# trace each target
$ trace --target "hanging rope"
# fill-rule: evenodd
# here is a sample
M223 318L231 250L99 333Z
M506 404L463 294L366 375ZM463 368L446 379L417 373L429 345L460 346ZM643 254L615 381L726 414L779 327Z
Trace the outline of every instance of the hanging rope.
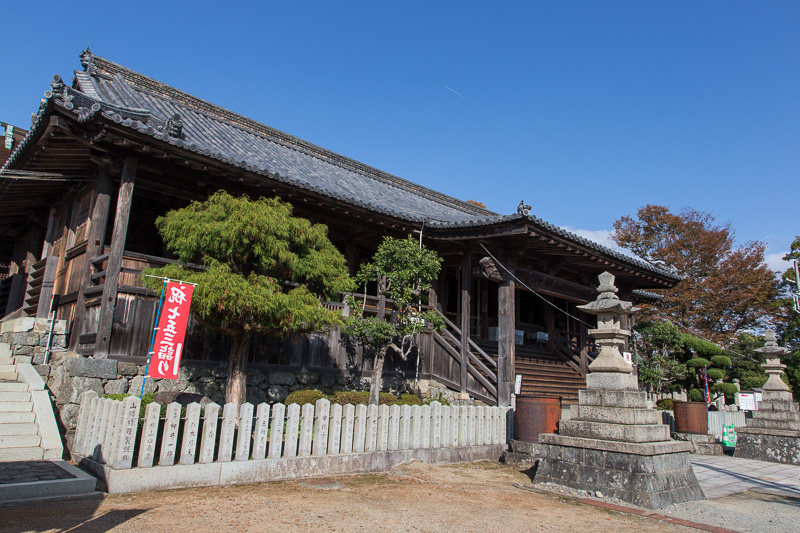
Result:
M519 284L538 297L543 301L563 314L590 328L594 328L595 326L590 324L571 314L565 311L531 288L523 282L494 256L482 243L479 243L483 249L494 261L498 265L504 270Z

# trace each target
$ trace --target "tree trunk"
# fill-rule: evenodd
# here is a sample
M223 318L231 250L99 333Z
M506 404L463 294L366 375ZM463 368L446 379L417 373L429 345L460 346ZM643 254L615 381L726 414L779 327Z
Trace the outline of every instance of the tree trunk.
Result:
M383 369L387 348L385 347L377 352L374 359L371 380L369 402L370 405L378 405L379 401L379 394L381 389L382 375Z
M228 373L226 391L226 403L236 402L237 406L246 402L246 375L249 350L252 338L252 334L245 332L232 337L232 342L229 354L228 367Z

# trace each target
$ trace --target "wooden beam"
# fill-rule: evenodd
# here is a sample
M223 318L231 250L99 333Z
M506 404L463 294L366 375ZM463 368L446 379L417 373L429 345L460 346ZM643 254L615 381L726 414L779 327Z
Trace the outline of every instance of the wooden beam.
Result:
M97 186L91 218L85 253L84 270L83 276L77 289L78 293L70 335L70 350L75 350L82 330L85 313L85 304L86 298L84 292L91 284L92 268L91 259L98 256L102 251L107 229L107 224L110 205L110 198L113 187L113 183L104 166L101 165L97 181Z
M498 293L498 363L497 376L498 406L510 406L513 378L514 345L515 335L515 283L510 280L504 280L499 284Z
M472 251L470 246L464 248L461 272L461 326L460 353L461 357L460 380L460 392L467 393L467 384L469 359L468 355L469 347L468 343L470 332L470 313L471 301L470 297L471 275Z
M137 162L136 158L132 156L127 156L124 161L113 230L105 281L103 289L94 356L98 358L104 358L108 356L120 271L122 262L133 193Z

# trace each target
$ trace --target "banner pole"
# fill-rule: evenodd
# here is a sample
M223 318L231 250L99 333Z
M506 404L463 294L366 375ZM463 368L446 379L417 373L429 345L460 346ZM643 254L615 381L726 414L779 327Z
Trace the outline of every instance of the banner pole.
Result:
M158 321L160 314L166 286L168 279L166 278L162 278L162 289L160 297L158 301L157 311L156 311L153 322L153 328L151 336L151 342L149 351L147 357L147 361L142 383L142 387L140 393L140 401L143 397L144 390L153 351L156 334L158 327Z

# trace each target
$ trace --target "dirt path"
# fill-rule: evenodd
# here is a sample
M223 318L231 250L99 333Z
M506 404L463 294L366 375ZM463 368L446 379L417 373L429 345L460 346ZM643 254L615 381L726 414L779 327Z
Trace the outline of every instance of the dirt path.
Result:
M619 514L552 496L513 488L512 483L529 484L529 478L515 469L499 464L486 462L442 467L415 463L402 466L387 474L340 477L334 479L345 486L337 490L322 490L308 487L300 482L280 482L255 485L194 489L111 496L102 499L21 504L0 506L0 532L86 531L145 532L311 531L412 531L416 532L497 531L615 531L664 532L689 530L666 522Z

